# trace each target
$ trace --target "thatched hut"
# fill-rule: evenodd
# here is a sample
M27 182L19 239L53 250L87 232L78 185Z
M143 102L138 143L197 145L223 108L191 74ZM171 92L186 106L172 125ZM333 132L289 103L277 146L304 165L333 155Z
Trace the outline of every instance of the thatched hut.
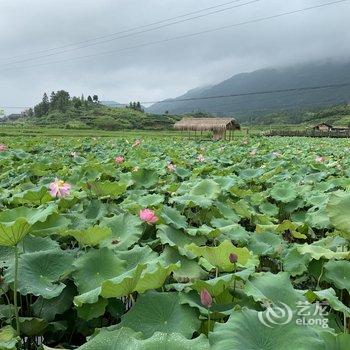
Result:
M331 125L327 123L322 123L315 125L313 128L313 130L323 132L329 132L333 129L332 125Z
M213 134L213 139L215 140L226 139L226 132L229 131L229 139L231 139L231 135L232 131L236 130L240 130L240 126L238 122L233 118L192 118L186 117L174 125L175 130L188 131L189 134L194 131L196 136L197 130L202 134L203 131L211 131Z

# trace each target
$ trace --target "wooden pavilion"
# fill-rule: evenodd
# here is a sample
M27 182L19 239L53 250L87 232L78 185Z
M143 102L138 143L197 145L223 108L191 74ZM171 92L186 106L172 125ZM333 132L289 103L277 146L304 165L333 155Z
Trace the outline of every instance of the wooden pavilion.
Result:
M199 131L201 138L203 134L203 131L208 132L212 132L212 140L220 140L225 139L231 140L234 130L240 130L240 126L238 122L233 118L194 118L186 117L179 121L175 123L174 127L176 130L187 131L190 138L193 131L196 138Z

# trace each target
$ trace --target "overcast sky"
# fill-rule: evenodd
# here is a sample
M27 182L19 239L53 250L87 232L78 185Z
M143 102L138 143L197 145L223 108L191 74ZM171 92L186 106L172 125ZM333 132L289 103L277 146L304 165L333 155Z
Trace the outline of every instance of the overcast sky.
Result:
M156 100L177 96L194 87L217 83L238 73L251 71L266 67L276 67L313 61L332 60L350 60L350 35L349 24L350 0L345 2L292 15L163 43L126 50L121 49L224 26L326 3L333 0L244 0L196 14L202 14L242 4L247 5L140 34L81 49L71 46L54 51L42 51L104 36L214 6L230 2L226 0L63 0L56 1L38 0L1 0L0 19L0 106L31 106L41 99L43 92L62 89L69 91L71 95L98 94L101 100L111 100L122 102L133 100ZM69 59L89 55L93 57L69 61ZM118 52L107 54L100 53L114 50ZM32 57L52 55L31 60ZM45 64L61 60L65 62ZM55 54L63 50L67 52Z

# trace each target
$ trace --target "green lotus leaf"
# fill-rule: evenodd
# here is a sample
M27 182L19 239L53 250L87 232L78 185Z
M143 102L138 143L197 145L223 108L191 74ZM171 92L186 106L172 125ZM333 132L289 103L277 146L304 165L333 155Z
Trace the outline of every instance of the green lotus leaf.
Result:
M335 286L340 289L345 289L349 291L350 293L350 262L348 261L343 260L341 261L328 261L324 266L325 271L324 272L324 278L329 282L334 283Z
M235 274L228 274L223 276L222 276L208 280L198 280L191 284L190 287L198 292L200 292L205 289L214 297L215 297L221 294L232 285L235 278Z
M108 211L106 204L101 201L101 200L97 199L93 199L84 204L83 209L84 207L84 214L87 220L94 222L100 220L107 215Z
M132 173L132 179L137 187L140 188L144 188L148 189L156 185L158 181L158 175L155 170L147 169L141 169Z
M264 232L260 233L255 233L251 235L250 241L248 245L248 249L254 253L252 254L259 255L274 255L279 253L283 248L282 244L282 240L280 236L270 232Z
M197 207L204 208L206 209L211 207L213 203L212 199L207 197L196 195L184 195L180 196L176 196L171 198L170 203L176 203L180 205L182 205L186 207Z
M193 196L202 196L207 198L214 199L218 198L219 195L221 191L219 186L215 181L208 179L206 179L201 181L197 184L190 190L189 194Z
M170 333L179 333L187 338L191 338L194 332L199 329L200 323L197 312L193 309L186 305L181 305L179 297L177 293L167 292L169 293L160 293L152 291L140 295L132 309L122 317L121 326L130 328L135 331L139 331L143 333L145 337L151 337L155 332Z
M9 246L1 246L0 244L0 268L6 267L10 265L12 262L13 261L15 252L13 247Z
M305 222L310 225L310 227L316 228L319 229L327 229L331 227L331 224L329 219L327 215L326 208L324 207L320 207L322 208L310 209L307 213L305 218Z
M27 253L44 251L51 250L58 250L59 248L59 243L56 241L48 237L39 237L33 236L29 233L23 240L21 245L22 247L23 252Z
M230 220L232 224L232 222L237 223L240 221L240 217L237 214L230 206L223 203L218 200L218 201L215 202L215 206L220 212L223 216L224 218Z
M78 317L88 321L94 318L97 318L103 315L105 312L106 307L108 303L108 300L100 297L96 303L92 304L83 304L81 307L77 308Z
M286 324L282 324L272 325L271 328L264 325L259 319L258 312L254 310L245 309L240 312L233 312L229 319L226 323L215 323L214 331L210 333L209 339L212 350L239 350L243 349L256 350L279 350L283 349L294 350L325 350L323 339L312 329L306 326L299 326L293 321ZM262 318L266 319L265 313L262 313Z
M232 222L230 219L225 219L217 218L212 220L211 219L211 224L220 234L218 236L218 240L221 241L227 240L231 240L240 244L244 245L248 242L250 235L240 224ZM213 234L213 232L210 233Z
M35 316L39 318L45 319L48 323L55 319L56 315L62 314L68 310L73 304L73 299L76 293L76 288L70 284L65 287L60 295L54 298L50 299L44 299L43 297L39 297L31 306Z
M176 175L183 179L190 176L192 172L187 169L179 167L176 167L174 172L175 172Z
M197 262L179 254L177 250L169 246L166 246L163 254L162 255L163 260L168 264L175 264L180 261L181 266L173 272L173 277L176 281L183 282L197 280L207 277L207 273L199 266Z
M46 187L42 187L39 189L31 190L27 190L21 193L19 193L13 196L12 203L17 205L18 204L23 204L40 205L52 201L53 199L48 190Z
M116 277L103 282L101 291L101 295L105 298L115 298L125 296L130 294L135 291L138 283L139 283L142 273L146 269L146 265L139 264L135 269L126 272Z
M336 335L332 333L328 332L325 332L321 334L325 342L325 349L340 350L348 350L350 347L350 334L341 333Z
M230 254L233 253L238 256L237 266L244 267L254 266L257 264L257 260L250 251L246 248L237 248L229 241L226 240L216 247L210 247L206 246L200 247L193 243L186 246L185 248L196 256L205 258L209 263L217 268L221 271L226 272L231 272L235 269L234 264L231 263L229 259Z
M251 219L252 216L255 212L254 208L247 203L244 199L242 199L237 202L231 204L232 206L232 207L240 218L244 218Z
M134 215L126 214L120 214L114 216L110 218L105 217L101 222L100 226L104 226L109 228L113 231L111 237L102 244L108 246L113 246L117 247L122 250L126 250L138 241L142 235L143 231L142 223L140 219Z
M244 183L244 181L237 176L232 174L229 175L231 176L214 176L213 179L219 186L222 189L226 191L228 191L235 185Z
M58 249L20 254L19 258L18 275L18 291L23 295L32 294L36 296L41 296L46 299L50 299L58 296L65 287L65 284L59 282L61 278L71 270L74 258L73 254ZM11 264L9 268L6 271L4 276L6 282L11 283L14 281L14 264Z
M304 245L298 246L297 251L301 254L309 254L313 259L318 260L322 258L329 259L327 260L334 259L338 260L345 259L349 259L350 257L350 252L345 252L339 251L335 252L329 249L322 247L323 246L311 245L306 244Z
M306 299L301 293L294 289L291 283L290 279L289 274L285 272L281 272L277 274L273 274L269 272L266 273L257 273L251 276L247 282L246 280L246 285L244 291L247 295L252 297L255 301L272 303L277 305L281 302L286 304L293 309L298 301L306 301Z
M131 249L126 251L120 251L116 248L114 251L118 257L125 262L125 270L131 270L135 268L140 264L146 265L153 265L160 261L159 256L156 252L154 252L149 246L145 246L141 247L139 246L135 246Z
M56 210L54 206L50 206L44 209L37 209L22 207L6 210L0 213L0 245L9 246L14 246L18 244L25 236L29 232L31 227L37 222L42 222L46 220L46 218Z
M20 317L19 321L20 323L20 330L21 334L23 334L27 336L38 336L44 334L48 326L48 323L44 320L39 318L25 317Z
M343 250L345 250L344 248L348 245L348 240L343 237L336 235L329 235L329 236L322 238L317 241L314 242L313 245L320 246L334 251L340 248Z
M10 304L4 305L6 304L0 304L0 319L2 319L2 322L8 323L12 320L14 311L14 305Z
M259 206L259 210L264 214L271 216L277 216L279 212L279 208L274 204L268 202L264 202Z
M88 246L96 246L102 241L108 238L112 235L112 230L108 227L101 227L100 225L96 225L96 226L91 227L84 231L76 231L74 230L70 231L70 235L72 235L80 244Z
M193 242L193 244L205 244L206 238L201 236L193 237L188 235L182 231L166 225L158 225L157 236L160 240L163 245L168 245L177 249L181 255L187 256L191 258L195 257L190 253L186 247L189 244Z
M350 316L350 308L343 304L338 298L333 288L328 288L328 289L317 291L309 291L305 294L309 301L309 302L313 302L317 299L322 301L323 300L327 300L328 304L332 307L332 309L339 311L346 314L347 318L348 317Z
M298 194L297 189L294 187L289 183L279 183L281 184L277 184L271 189L270 193L271 197L277 201L285 203L289 203L293 201L297 198Z
M294 246L288 250L283 258L283 263L284 271L288 272L290 275L294 277L294 276L301 275L307 271L309 262L313 259L309 253L301 254L298 250L298 246Z
M180 214L175 208L167 206L163 206L160 216L164 221L167 224L177 229L185 229L187 228L187 224L186 217Z
M257 224L255 230L255 232L260 234L261 233L268 232L272 232L277 231L278 225L272 224L262 225L264 224Z
M141 197L138 197L137 200L138 204L143 208L159 206L158 205L164 202L164 196L160 194L149 194Z
M176 333L164 334L166 333L155 332L153 336L144 340L140 332L137 333L130 329L125 327L115 330L103 330L97 335L91 339L85 344L78 348L78 350L95 350L99 349L108 350L114 350L118 349L129 350L156 350L154 349L163 350L209 350L209 344L207 339L203 335L192 340L186 339L183 335Z
M192 227L187 229L186 232L187 233L192 236L196 236L201 235L206 236L209 238L216 238L222 233L217 229L215 229L209 226L205 225L201 225L200 227Z
M113 251L105 248L91 250L77 259L74 263L76 270L73 274L73 278L80 294L74 299L74 303L78 306L80 306L84 303L97 303L98 297L101 293L102 283L119 275L123 274L126 263L118 257Z
M16 345L20 338L16 336L16 331L10 326L6 326L0 329L0 349L5 350L14 350L17 348Z
M330 198L326 209L331 223L335 228L348 234L350 234L350 193L334 193Z
M127 188L127 184L121 182L117 182L106 181L102 182L99 182L89 183L89 186L92 192L99 197L119 197L125 193Z
M250 181L254 179L258 178L262 175L264 174L264 169L259 168L255 169L251 168L249 169L245 169L239 173L241 179L246 180Z
M159 262L155 266L147 267L147 269L143 271L142 275L140 277L139 281L138 281L134 290L140 293L143 293L148 290L160 288L164 283L167 277L173 272L180 268L180 263L171 264L166 266Z
M43 222L40 221L35 223L30 229L30 233L36 236L45 236L53 234L58 234L62 231L66 229L70 223L70 220L69 220L63 216L57 213L52 213L54 214L49 215L45 221Z

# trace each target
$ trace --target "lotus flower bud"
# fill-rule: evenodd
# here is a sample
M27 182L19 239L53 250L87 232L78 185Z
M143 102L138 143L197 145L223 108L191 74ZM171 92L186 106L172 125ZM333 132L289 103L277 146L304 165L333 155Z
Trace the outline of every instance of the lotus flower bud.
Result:
M232 264L233 264L237 263L238 259L238 258L237 254L233 253L232 252L229 256L229 259Z
M212 297L209 292L205 289L204 289L200 292L200 296L201 302L205 307L210 308L212 305Z

